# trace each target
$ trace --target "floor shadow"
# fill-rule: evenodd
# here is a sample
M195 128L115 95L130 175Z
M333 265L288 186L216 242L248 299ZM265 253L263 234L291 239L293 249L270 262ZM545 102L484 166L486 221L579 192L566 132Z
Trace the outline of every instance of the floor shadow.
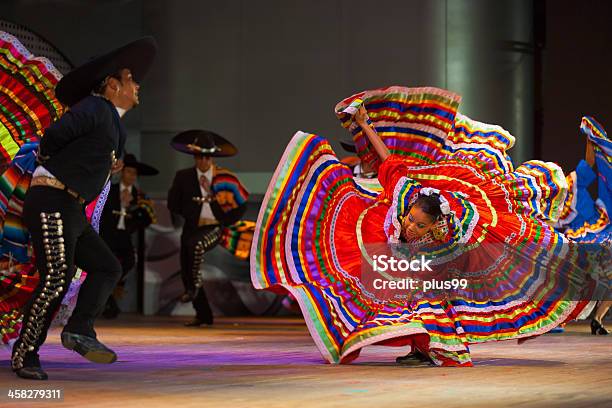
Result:
M479 359L473 360L474 366L481 367L485 366L506 367L518 366L539 367L544 367L563 366L568 364L562 361L548 360L527 359L501 358L492 358L490 359Z

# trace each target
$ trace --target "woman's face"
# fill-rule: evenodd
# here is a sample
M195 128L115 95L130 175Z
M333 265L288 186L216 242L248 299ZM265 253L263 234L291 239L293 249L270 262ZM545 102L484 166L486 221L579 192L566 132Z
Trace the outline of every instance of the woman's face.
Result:
M434 226L434 221L432 217L416 205L413 205L406 217L405 216L402 225L402 236L407 240L412 240L420 238L429 232Z

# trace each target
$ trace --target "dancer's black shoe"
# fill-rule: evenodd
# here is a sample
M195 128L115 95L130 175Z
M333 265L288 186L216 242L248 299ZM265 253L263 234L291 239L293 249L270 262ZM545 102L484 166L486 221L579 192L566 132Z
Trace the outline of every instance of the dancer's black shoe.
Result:
M194 298L194 294L191 292L185 292L179 299L181 303L187 303L193 300Z
M62 345L66 348L74 351L78 353L88 360L95 363L108 364L115 362L117 359L116 353L94 338L88 336L67 332L62 332L61 337Z
M17 376L25 379L38 380L47 380L48 376L46 372L39 366L37 367L24 367L17 369L13 369Z
M592 319L591 322L591 331L592 335L608 335L609 331L598 321L596 319Z
M417 350L411 352L404 356L396 357L396 363L404 365L422 365L426 363L429 364L433 364L430 358L424 354Z
M107 301L104 311L102 312L102 316L107 319L112 319L117 318L121 311L113 295L111 295Z
M38 354L34 353L27 353L24 360L22 360L21 367L12 367L12 369L16 374L17 376L25 379L40 380L47 380L48 376L46 372L41 368L40 362Z

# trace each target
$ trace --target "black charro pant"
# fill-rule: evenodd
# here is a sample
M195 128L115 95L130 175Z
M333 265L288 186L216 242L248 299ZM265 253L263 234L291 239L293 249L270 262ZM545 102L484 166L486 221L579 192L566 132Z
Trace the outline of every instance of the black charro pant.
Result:
M101 238L87 221L83 206L73 197L64 191L44 186L33 186L28 191L24 200L23 219L30 234L37 268L40 280L24 310L23 327L13 349L12 368L23 366L34 366L38 364L38 350L46 339L48 329L78 266L88 274L80 289L76 306L64 330L70 332L95 337L94 320L103 309L106 301L121 276L121 265Z
M213 316L204 288L200 285L198 285L197 278L202 261L202 256L216 246L219 241L221 234L221 227L213 225L200 227L196 230L184 231L181 237L181 277L186 291L194 295L192 303L196 313L196 317L203 322L209 324L213 324Z
M123 288L128 274L133 268L136 262L136 260L134 248L131 242L131 235L128 231L123 231L119 234L119 242L110 242L107 238L105 241L113 253L119 261L122 269L122 274L117 286ZM114 290L109 297L106 304L103 316L109 318L115 318L121 311L116 300Z
M132 233L125 230L119 230L112 235L112 239L108 237L103 237L110 249L120 262L122 270L122 274L118 284L124 285L128 274L133 268L136 262L135 250L132 241Z

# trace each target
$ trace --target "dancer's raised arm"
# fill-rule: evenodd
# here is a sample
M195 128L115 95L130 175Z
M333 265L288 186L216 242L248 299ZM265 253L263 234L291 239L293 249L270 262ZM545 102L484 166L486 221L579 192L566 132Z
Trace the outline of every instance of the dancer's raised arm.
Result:
M367 123L367 111L363 105L359 109L355 116L355 120L360 127L362 128L375 150L381 160L384 161L390 154L389 150L375 130Z
M586 142L586 147L585 160L590 167L593 168L595 164L595 152L593 142L591 142L587 137Z

